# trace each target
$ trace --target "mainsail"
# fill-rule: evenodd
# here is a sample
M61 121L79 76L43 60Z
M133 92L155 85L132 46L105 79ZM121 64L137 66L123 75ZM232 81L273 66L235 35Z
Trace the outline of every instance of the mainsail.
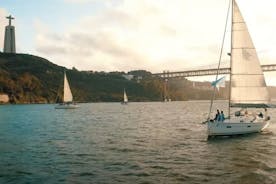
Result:
M269 103L270 99L263 73L256 51L248 30L247 26L235 1L233 0L232 28L232 35L231 58L231 91L230 102L231 106L244 107L244 106L251 107L263 107Z
M66 102L72 102L73 100L73 98L70 88L66 75L66 73L64 73L64 96L63 101Z
M124 90L124 101L125 103L128 102L128 98L126 94L125 89Z

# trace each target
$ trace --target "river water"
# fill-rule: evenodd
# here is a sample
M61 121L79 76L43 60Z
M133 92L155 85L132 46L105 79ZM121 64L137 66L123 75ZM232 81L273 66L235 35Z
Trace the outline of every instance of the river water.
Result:
M80 104L80 109L68 110L56 110L53 105L10 105L0 106L0 183L108 183L128 183L132 184L161 183L208 183L212 184L231 183L251 184L258 183L276 183L276 110L269 110L272 120L269 131L261 134L207 140L206 131L206 126L201 124L206 117L209 106L207 101L190 102L152 103L129 103L129 105L122 105L118 103L100 103ZM226 110L227 102L216 102L214 107Z

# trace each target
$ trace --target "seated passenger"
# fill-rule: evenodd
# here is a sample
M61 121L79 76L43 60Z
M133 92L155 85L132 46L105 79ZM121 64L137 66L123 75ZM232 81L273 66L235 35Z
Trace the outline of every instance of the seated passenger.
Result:
M258 116L261 118L263 118L263 115L261 111Z
M219 117L219 121L223 122L225 119L223 111L222 110Z
M217 112L215 116L214 121L219 121L220 113L218 109L217 108Z
M239 117L240 115L241 117L241 111L236 111L235 114L235 116Z

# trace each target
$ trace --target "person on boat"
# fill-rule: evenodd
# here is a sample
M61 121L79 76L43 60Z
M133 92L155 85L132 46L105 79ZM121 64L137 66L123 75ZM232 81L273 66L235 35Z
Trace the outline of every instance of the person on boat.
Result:
M214 121L219 121L220 113L218 108L217 111L217 112L215 116Z
M264 111L264 117L265 121L266 121L270 120L270 116L268 116L267 108L264 108L265 113Z
M244 115L247 117L249 115L247 110L246 108Z
M261 111L258 115L260 118L263 118L263 115Z
M223 122L225 119L223 111L222 110L219 116L219 121Z

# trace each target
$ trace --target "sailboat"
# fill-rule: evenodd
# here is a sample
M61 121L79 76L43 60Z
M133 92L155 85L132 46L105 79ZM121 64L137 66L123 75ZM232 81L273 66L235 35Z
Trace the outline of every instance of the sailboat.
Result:
M125 89L124 90L123 98L123 102L121 102L121 104L126 105L128 103L128 99Z
M270 98L260 63L253 43L246 24L235 0L229 3L229 7L232 6L231 46L230 61L230 69L229 100L228 117L223 121L217 119L211 120L210 118L214 97L212 98L208 117L206 122L207 126L208 137L217 136L233 135L253 133L261 132L262 131L269 126L270 117L268 115L267 109L269 106ZM239 110L231 114L231 107L239 108ZM218 78L221 56L220 57L216 79ZM224 36L225 38L226 26L225 28ZM229 15L230 7L227 14ZM214 95L215 93L215 86L214 88Z
M73 103L73 98L69 83L67 79L66 73L64 71L64 88L63 93L64 91L63 96L63 103L62 103L55 107L57 109L74 109L79 107L74 101Z

